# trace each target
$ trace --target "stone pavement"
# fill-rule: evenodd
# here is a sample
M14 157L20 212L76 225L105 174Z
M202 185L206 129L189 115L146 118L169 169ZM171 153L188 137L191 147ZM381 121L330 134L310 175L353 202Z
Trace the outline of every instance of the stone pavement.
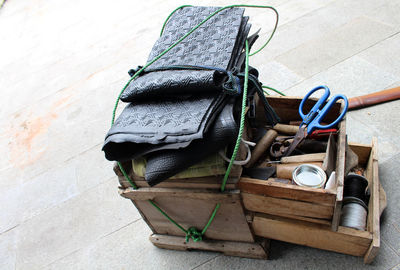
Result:
M264 269L268 268L307 269L400 269L400 190L399 183L400 137L397 128L400 128L400 100L349 113L347 117L349 140L369 144L372 136L378 136L381 181L387 193L389 205L384 214L381 226L381 247L379 255L371 266L365 266L360 258L274 241L272 245L271 260L267 261L229 257L207 252L181 252L157 249L148 240L150 231L132 204L117 194L118 183L112 171L112 164L105 160L100 150L104 136L109 127L112 108L118 93L128 79L127 70L144 63L166 17L173 9L189 1L168 0L126 1L81 1L7 0L0 12L0 148L2 152L0 159L0 269ZM327 84L334 93L344 93L350 97L400 85L400 0L272 0L261 3L275 6L280 14L280 25L274 39L264 51L251 59L251 64L260 70L261 81L290 95L303 95L315 85ZM255 28L262 27L262 38L271 31L273 20L272 13L261 10L248 10ZM229 5L234 1L200 1L202 5ZM262 4L254 0L245 3Z

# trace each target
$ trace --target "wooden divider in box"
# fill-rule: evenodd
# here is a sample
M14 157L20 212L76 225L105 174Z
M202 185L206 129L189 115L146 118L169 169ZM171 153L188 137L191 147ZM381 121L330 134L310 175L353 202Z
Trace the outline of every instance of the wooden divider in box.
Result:
M261 180L242 177L239 182L239 187L242 192L243 203L246 209L255 212L269 214L331 226L332 230L336 231L338 227L340 216L343 197L343 185L345 160L346 122L344 118L340 123L338 129L338 135L336 147L336 158L334 166L336 174L336 184L334 190L327 190L296 186L296 185ZM267 97L269 103L275 110L284 124L293 121L301 120L298 110L302 98L284 97ZM329 123L337 118L343 108L342 103L336 103L324 120ZM306 102L304 112L308 112L317 100L313 99ZM261 125L266 121L261 117L256 120ZM262 112L258 112L258 116L263 116Z
M371 146L356 144L349 144L350 148L359 156L359 166L365 168L365 176L368 180L371 193L368 209L367 230L363 231L341 226L339 226L337 231L332 231L329 225L320 224L274 215L259 213L253 213L252 229L257 236L318 248L356 256L364 256L364 263L371 263L377 254L380 246L380 231L379 224L380 216L379 197L380 187L378 175L377 142L374 138ZM323 193L316 193L321 198Z

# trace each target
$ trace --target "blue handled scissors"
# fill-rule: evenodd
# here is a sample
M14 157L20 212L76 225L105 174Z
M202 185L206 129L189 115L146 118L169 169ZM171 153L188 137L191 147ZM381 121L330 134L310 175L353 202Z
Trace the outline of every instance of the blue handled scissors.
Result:
M326 86L317 86L309 92L307 94L302 100L299 107L299 114L303 120L300 125L299 130L296 134L293 141L284 153L283 156L287 156L291 154L298 145L310 134L317 129L328 129L333 127L337 125L342 119L347 111L348 105L348 101L346 96L339 94L334 96L324 105L330 95L330 89ZM343 110L336 120L331 123L326 125L322 125L321 122L339 98L344 100L344 108ZM322 89L326 90L325 91L321 98L317 102L307 114L303 114L303 107L305 103L312 94L317 91Z

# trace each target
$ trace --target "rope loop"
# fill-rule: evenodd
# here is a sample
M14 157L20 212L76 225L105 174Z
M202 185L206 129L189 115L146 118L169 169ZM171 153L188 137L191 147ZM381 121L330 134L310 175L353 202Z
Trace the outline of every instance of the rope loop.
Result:
M198 229L194 227L190 227L186 232L186 238L185 236L186 242L189 242L190 237L194 242L196 242L202 241L202 233L197 230Z

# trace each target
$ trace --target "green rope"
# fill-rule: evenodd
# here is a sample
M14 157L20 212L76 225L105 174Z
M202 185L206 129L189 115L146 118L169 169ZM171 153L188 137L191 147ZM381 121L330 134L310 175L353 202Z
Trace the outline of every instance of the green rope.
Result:
M162 214L171 222L174 224L185 233L187 234L188 233L187 230L186 230L180 225L165 213L154 201L150 200L148 200L150 204L151 204Z
M244 127L245 115L246 109L245 111L247 95L248 82L248 78L249 54L249 49L248 42L246 39L245 50L245 68L244 87L242 99L242 106L240 122L239 130L235 146L229 163L225 174L222 183L222 184L220 189L222 193L225 189L226 183L230 173L232 167L237 155L241 141L242 136Z
M271 90L283 96L287 96L285 94L279 91L278 90L268 86L262 86L262 88L270 89ZM264 92L266 92L265 90Z
M137 185L135 184L126 172L121 163L119 162L117 162L118 165L125 178L126 180L127 178L127 180L134 189L138 189Z
M128 81L120 92L114 106L112 114L111 127L114 123L117 109L121 96L130 83L132 81L138 77L144 70L158 60L185 39L197 29L211 18L220 12L226 9L236 7L263 8L272 9L276 15L276 22L273 30L269 38L262 47L252 54L249 54L249 47L247 39L246 42L246 48L245 52L246 56L245 67L245 74L241 117L240 121L239 132L231 159L223 179L221 187L222 193L225 189L226 183L228 178L239 148L244 127L246 101L248 84L248 69L249 57L261 51L271 40L277 28L279 17L279 15L276 9L270 6L246 5L231 5L219 9L211 14L170 46L137 71ZM189 241L190 237L194 242L201 241L203 235L204 235L214 219L221 204L217 203L207 223L200 233L195 227L191 227L187 230L186 230L166 213L152 200L148 200L150 204L154 206L157 210L171 222L186 234L186 241ZM120 162L117 162L122 173L135 190L138 188L123 168ZM166 25L166 24L174 12L181 8L191 6L189 5L184 5L175 9L166 19L162 27L161 35Z

